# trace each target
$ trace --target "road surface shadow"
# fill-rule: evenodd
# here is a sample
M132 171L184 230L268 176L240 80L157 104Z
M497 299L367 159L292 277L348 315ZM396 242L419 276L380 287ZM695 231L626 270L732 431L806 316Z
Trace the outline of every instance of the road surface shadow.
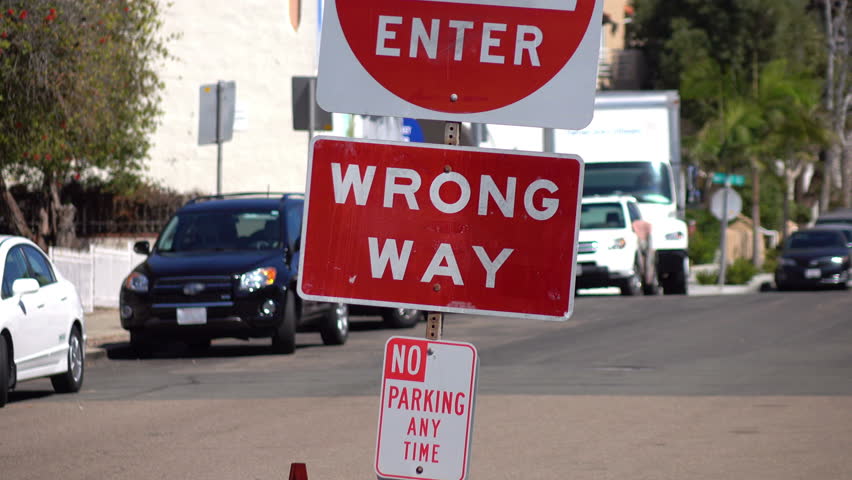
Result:
M268 343L248 343L242 344L230 343L218 344L214 342L209 348L203 349L193 348L182 342L176 341L170 341L154 345L149 352L141 354L134 349L127 342L111 343L100 345L106 352L107 359L116 360L165 359L192 358L221 358L283 355L287 355L274 352ZM297 344L295 351L326 346L320 343L307 343Z
M48 397L57 394L52 390L14 390L9 392L8 397L8 403L23 402Z

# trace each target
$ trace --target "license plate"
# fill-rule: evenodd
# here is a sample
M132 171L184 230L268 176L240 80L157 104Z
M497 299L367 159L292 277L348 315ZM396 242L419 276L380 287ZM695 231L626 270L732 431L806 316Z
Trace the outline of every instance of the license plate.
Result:
M817 268L818 269L806 269L804 274L805 278L812 279L821 277L821 270Z
M207 320L207 315L206 308L177 308L177 323L180 325L193 325L206 324Z

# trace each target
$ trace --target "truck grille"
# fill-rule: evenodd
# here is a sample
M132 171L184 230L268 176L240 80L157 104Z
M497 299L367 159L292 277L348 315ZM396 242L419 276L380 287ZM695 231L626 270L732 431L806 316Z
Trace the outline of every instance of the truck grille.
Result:
M594 241L579 241L578 252L580 254L584 254L595 253L597 250L597 246L598 242Z
M155 282L152 290L153 304L158 305L185 304L206 304L224 302L231 302L233 298L233 280L227 276L189 276L187 277L167 277L159 279Z

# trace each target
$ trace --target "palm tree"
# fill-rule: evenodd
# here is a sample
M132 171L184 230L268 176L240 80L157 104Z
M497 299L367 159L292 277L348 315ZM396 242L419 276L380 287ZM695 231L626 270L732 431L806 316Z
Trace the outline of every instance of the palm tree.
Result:
M785 189L783 203L782 230L784 239L788 236L787 226L790 216L790 203L793 199L795 182L808 163L817 163L819 148L828 146L831 142L832 134L827 122L821 104L819 83L812 78L788 75L782 79L776 71L766 77L764 90L770 105L769 130L765 140L768 146L768 152L781 159Z
M791 158L823 140L825 131L819 112L819 85L813 78L803 74L790 71L785 61L779 60L768 63L756 71L752 83L746 87L712 64L684 75L683 82L686 97L705 93L715 85L719 94L709 105L715 114L703 126L695 137L692 150L696 157L707 167L720 167L725 171L735 170L737 166L748 163L752 176L753 262L758 267L763 261L759 254L760 230L760 175L775 158Z

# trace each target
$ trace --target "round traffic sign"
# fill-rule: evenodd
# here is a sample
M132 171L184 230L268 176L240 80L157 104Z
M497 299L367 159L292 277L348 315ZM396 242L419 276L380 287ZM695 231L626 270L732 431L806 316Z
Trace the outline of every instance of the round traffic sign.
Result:
M534 0L466 0L446 1L424 0L369 0L369 9L363 0L336 0L335 4L343 33L350 48L364 69L382 86L405 101L430 110L449 113L477 113L505 107L525 98L547 84L570 60L588 29L595 7L595 0L558 1Z
M742 197L732 188L728 187L724 187L716 192L711 196L711 201L710 205L711 213L718 219L722 221L723 217L725 198L725 193L727 190L727 220L731 221L741 213L742 209Z

